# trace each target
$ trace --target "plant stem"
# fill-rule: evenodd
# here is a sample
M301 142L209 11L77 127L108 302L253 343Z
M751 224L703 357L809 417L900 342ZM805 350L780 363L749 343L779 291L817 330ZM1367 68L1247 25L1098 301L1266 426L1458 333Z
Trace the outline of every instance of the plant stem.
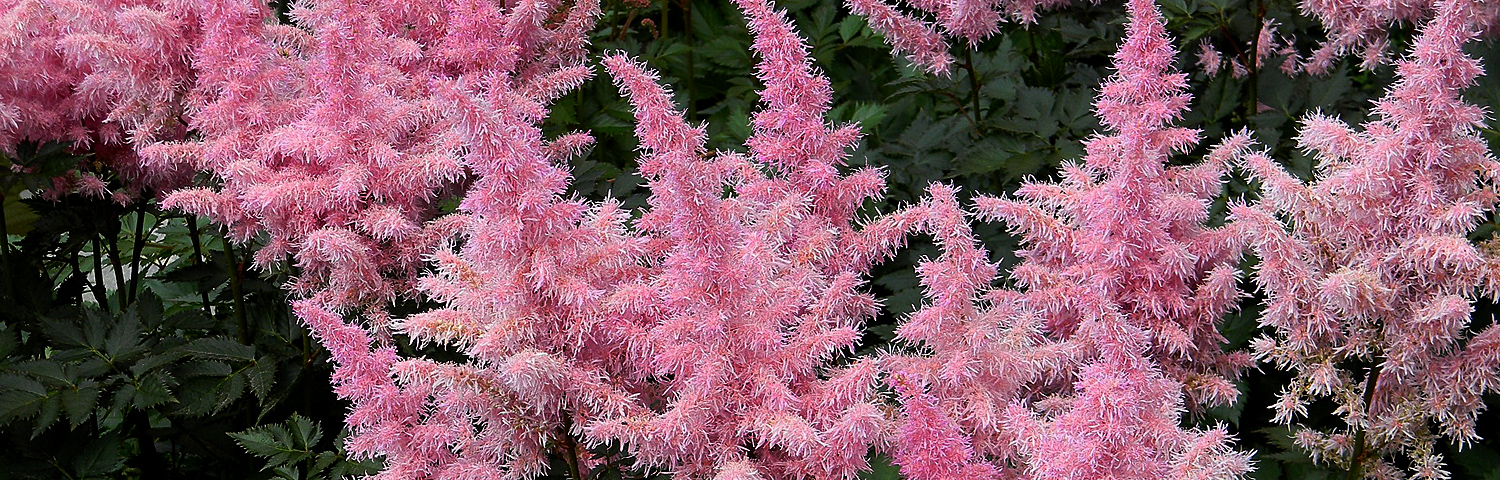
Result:
M107 252L110 258L111 269L114 275L116 281L117 301L121 302L119 306L122 312L125 306L123 297L120 295L120 291L126 288L123 265L120 254L119 242L119 230L117 222L113 235L105 236ZM118 218L113 221L118 222ZM100 236L104 236L102 232Z
M1345 480L1360 480L1363 476L1364 459L1366 447L1366 428L1358 427L1355 437L1355 448L1350 461L1351 465ZM1376 364L1366 381L1363 396L1365 423L1369 423L1367 419L1371 410L1371 404L1381 371L1379 364Z
M8 227L7 219L4 206L8 193L8 185L0 185L0 297L8 298L12 297L10 281L11 272L13 272L10 265L10 251Z
M251 345L250 331L244 305L242 279L243 266L233 246L232 242L226 235L224 236L225 254L227 259L228 277L233 298L234 312L233 312L238 328L238 338L241 344Z
M686 42L687 48L686 108L689 120L697 121L697 112L695 106L695 64L694 33L691 15L691 0L682 0L684 23L684 31L687 38Z
M975 126L977 132L981 113L980 108L980 85L976 71L973 65L972 54L972 48L964 48L964 61L963 66L968 74L971 93L971 106L973 113Z
M567 466L569 470L569 478L573 480L583 480L583 478L576 449L577 444L569 432L571 428L571 420L564 414L560 443L566 457Z
M194 252L194 259L195 263L200 265L206 262L206 258L203 253L200 237L199 229L194 215L189 215L185 217L190 235L191 242ZM206 289L200 284L198 288L203 306L204 313L210 318L214 317L210 306L210 300Z
M102 267L103 259L101 251L101 241L96 237L92 239L92 254L94 279L95 281L91 288L102 311L106 313L110 311L107 299L107 293L104 283L102 273Z
M146 242L144 235L145 211L145 203L144 201L137 207L136 223L134 231L134 240L131 261L131 277L129 282L129 286L127 304L132 304L136 301L140 282L139 278L141 253Z
M140 449L140 455L137 459L137 466L141 471L141 478L161 478L163 474L163 463L160 453L156 449L154 441L149 430L150 426L148 414L144 411L136 411L130 415L132 419L132 428Z

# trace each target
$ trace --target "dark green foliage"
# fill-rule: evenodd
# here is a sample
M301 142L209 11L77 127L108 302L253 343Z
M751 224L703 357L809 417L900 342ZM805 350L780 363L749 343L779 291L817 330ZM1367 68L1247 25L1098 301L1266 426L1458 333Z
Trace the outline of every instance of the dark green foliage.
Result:
M40 168L0 170L0 183L10 188L6 204L21 206L30 216L23 229L9 230L3 248L5 267L0 277L0 345L0 446L1 478L247 478L261 463L240 448L228 434L285 418L293 412L340 421L344 407L333 399L328 384L326 359L289 312L278 274L245 271L248 252L226 246L216 230L200 220L171 216L144 202L124 207L108 200L67 194L52 201L35 196L21 199L19 192L40 193L45 178L85 168L116 183L107 168L49 146L22 146L13 162ZM322 439L318 473L353 472L328 439ZM237 296L228 285L240 283Z
M293 413L284 423L264 425L240 432L230 434L238 444L251 454L265 460L265 465L260 469L274 474L271 478L288 480L341 479L353 475L368 475L378 472L378 464L371 462L351 462L346 459L339 441L334 443L337 449L333 451L320 451L318 447L323 434L318 424L301 415Z

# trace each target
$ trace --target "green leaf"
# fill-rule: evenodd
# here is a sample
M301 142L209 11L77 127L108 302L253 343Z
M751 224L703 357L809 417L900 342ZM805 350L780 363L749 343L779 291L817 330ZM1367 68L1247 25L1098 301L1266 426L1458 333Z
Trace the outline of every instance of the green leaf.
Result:
M1348 92L1352 85L1346 68L1340 68L1326 77L1314 79L1311 83L1308 93L1308 99L1307 108L1321 108L1326 110L1331 109L1340 101L1348 97Z
M34 439L39 436L49 428L59 418L62 405L60 400L57 395L47 395L40 403L39 408L30 438Z
M143 410L170 402L173 398L171 387L177 383L172 376L163 371L153 371L137 379L132 402L134 408Z
M132 311L120 317L109 330L103 342L102 349L106 356L112 359L127 359L147 350L142 341L142 326L137 315ZM99 345L97 342L90 345Z
M862 480L900 480L904 477L900 476L899 467L892 465L889 458L882 454L876 454L870 457L870 461L871 471L861 473L859 477Z
M216 336L194 340L179 348L179 351L195 358L244 362L254 361L254 347L241 344L234 340L224 336Z
M63 408L69 419L70 428L76 428L89 419L98 401L100 390L96 387L91 385L77 388L60 390L58 396Z
M321 437L321 431L317 424L295 412L286 422L256 427L244 431L229 433L248 453L268 460L261 470L274 469L281 466L301 461L312 456L312 446L316 444Z
M845 17L841 22L839 26L839 35L842 40L847 42L854 38L860 31L865 23L857 16L850 15Z
M72 457L71 466L77 478L82 479L103 477L118 471L123 467L124 459L120 454L120 442L117 436L111 434L91 442L80 451L78 455Z
M14 371L27 374L34 378L51 381L47 382L56 385L72 385L73 379L65 373L63 363L49 359L47 360L35 360L17 363L11 367Z
M0 375L0 424L5 424L17 418L26 418L35 414L47 396L47 390L45 386L33 379L24 376L11 374Z
M275 381L277 367L274 358L267 356L261 356L250 368L246 370L246 375L249 379L249 385L252 392L261 404L265 404L266 400Z

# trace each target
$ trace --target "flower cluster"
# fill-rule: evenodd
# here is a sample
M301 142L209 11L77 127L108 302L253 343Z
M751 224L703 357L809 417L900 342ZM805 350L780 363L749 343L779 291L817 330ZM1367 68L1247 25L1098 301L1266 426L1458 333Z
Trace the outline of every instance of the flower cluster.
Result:
M1128 34L1115 59L1116 74L1105 83L1096 106L1102 122L1116 134L1090 139L1083 162L1064 167L1062 183L1026 183L1012 200L979 195L975 208L980 217L1005 221L1026 243L1011 277L1024 291L988 288L997 273L975 241L951 188L934 187L924 205L921 229L933 236L944 253L918 267L932 301L899 327L898 338L928 347L932 356L889 356L884 363L897 376L908 430L924 431L922 440L896 443L897 460L923 455L911 449L938 442L961 444L1002 463L983 467L978 458L963 454L945 464L926 459L902 464L912 478L959 478L1002 468L1020 468L1036 478L1224 478L1248 471L1247 455L1231 450L1224 431L1186 431L1177 426L1186 398L1191 405L1224 405L1238 396L1232 381L1249 362L1245 353L1223 353L1215 322L1238 303L1236 262L1243 247L1233 229L1205 229L1209 199L1218 194L1230 159L1248 147L1244 135L1229 139L1198 166L1167 167L1167 156L1190 149L1199 140L1197 131L1168 125L1187 108L1185 75L1170 70L1175 55L1153 2L1131 1ZM917 427L942 414L962 428ZM908 393L924 384L931 394Z
M1263 182L1264 203L1236 208L1233 213L1246 228L1261 259L1255 279L1268 296L1261 322L1275 331L1275 336L1258 339L1253 346L1258 359L1298 373L1275 406L1278 421L1290 423L1307 414L1307 406L1316 398L1332 399L1346 426L1330 431L1303 429L1297 440L1319 457L1378 478L1399 478L1399 469L1387 461L1390 454L1406 453L1418 478L1439 478L1440 458L1433 450L1440 434L1463 443L1477 438L1474 419L1484 406L1482 396L1500 387L1500 329L1492 325L1480 332L1468 332L1473 300L1480 293L1492 298L1500 291L1492 258L1468 241L1467 235L1498 202L1494 186L1500 167L1477 132L1485 117L1484 109L1463 102L1459 94L1480 74L1478 62L1464 54L1461 47L1479 33L1473 2L1456 0L1440 2L1435 18L1424 25L1408 56L1398 63L1398 80L1374 107L1374 118L1358 132L1337 120L1314 114L1303 123L1298 139L1305 148L1316 153L1322 162L1317 178L1304 184L1261 154L1247 157L1246 167Z
M296 264L294 310L332 355L335 391L350 402L348 448L357 456L385 458L384 478L536 478L559 456L576 478L617 462L692 479L851 479L868 469L867 453L884 452L913 480L1236 478L1252 466L1225 429L1184 427L1184 413L1237 401L1236 379L1257 359L1299 373L1276 407L1279 421L1295 422L1313 398L1330 398L1347 424L1333 431L1302 430L1296 439L1317 457L1376 478L1399 476L1394 456L1406 456L1417 476L1444 477L1434 446L1442 437L1471 441L1483 396L1500 386L1500 326L1468 331L1474 298L1500 295L1500 259L1465 237L1497 205L1500 168L1477 133L1485 112L1459 98L1481 70L1461 49L1489 26L1492 6L1473 0L1443 0L1432 5L1313 4L1336 34L1326 51L1343 52L1371 28L1431 13L1390 91L1360 131L1320 115L1306 121L1299 140L1324 161L1316 179L1301 183L1253 147L1248 133L1230 135L1193 165L1171 159L1198 151L1200 132L1173 125L1188 107L1187 85L1161 14L1153 0L1128 0L1128 30L1094 107L1105 129L1054 182L1029 181L1010 198L978 194L966 209L955 187L934 184L918 204L863 220L859 209L885 189L882 170L845 165L861 130L828 122L833 86L812 64L808 46L770 0L735 0L752 33L761 104L743 152L708 152L704 128L688 122L654 72L622 53L606 53L601 64L634 108L648 206L640 210L568 196L569 161L593 143L587 131L547 136L541 127L551 103L590 77L587 36L600 12L598 0L303 1L283 24L260 2L247 0L50 2L19 0L4 8L0 66L19 73L0 85L0 148L22 141L70 140L79 148L106 148L137 183L169 191L162 204L222 223L237 242L263 238L256 265ZM1057 1L923 0L901 7L877 0L846 0L913 61L942 72L950 62L944 37L984 40L1006 15L1025 21ZM913 231L931 236L942 253L917 267L928 301L898 326L898 349L865 358L849 357L881 303L863 287L872 265L892 255ZM1226 351L1216 323L1242 303L1239 265L1248 249L1260 256L1253 278L1268 299L1260 321L1271 331L1248 352ZM1237 163L1263 184L1261 203L1234 205L1230 224L1210 228L1210 205ZM1002 274L972 232L972 220L1003 221L1022 241L1021 264ZM1263 25L1253 61L1283 54L1270 22ZM399 300L433 302L433 310L393 319L388 305ZM102 195L102 180L79 174L66 187ZM453 355L398 354L401 343L437 347ZM1205 43L1200 61L1215 70L1224 60ZM903 13L907 7L932 14L936 24ZM200 171L207 182L178 189ZM629 460L597 454L614 446Z

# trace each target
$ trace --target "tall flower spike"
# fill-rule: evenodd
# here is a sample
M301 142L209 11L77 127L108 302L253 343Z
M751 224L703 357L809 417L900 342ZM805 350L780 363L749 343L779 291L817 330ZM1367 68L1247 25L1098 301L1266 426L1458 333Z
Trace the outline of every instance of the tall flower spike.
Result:
M1166 167L1168 154L1189 149L1197 142L1197 131L1168 126L1186 109L1185 75L1170 71L1175 54L1156 5L1150 0L1130 0L1126 39L1114 57L1116 72L1104 85L1096 106L1101 122L1117 134L1089 140L1083 165L1075 166L1063 185L1027 184L1018 193L1026 202L981 199L980 212L1019 224L1028 243L1016 278L1030 287L1026 295L1044 318L1045 330L1074 344L1082 356L1068 407L1048 418L1039 418L1018 401L1006 413L1031 472L1038 478L1231 478L1249 470L1248 454L1232 450L1223 431L1183 430L1179 425L1184 396L1202 404L1228 404L1237 394L1230 380L1247 364L1244 354L1223 354L1216 324L1222 314L1233 308L1239 298L1234 267L1242 249L1225 232L1206 229L1208 200L1218 193L1226 161L1247 145L1246 137L1232 137L1198 167ZM1034 228L1054 228L1064 224L1071 248L1053 242Z
M186 112L185 97L194 80L189 55L201 39L196 9L187 2L63 1L16 1L0 7L4 31L0 33L0 70L6 71L6 81L0 81L0 151L13 152L19 141L70 141L72 149L93 154L93 159L105 162L122 176L130 190L116 194L117 201L136 198L141 190L158 191L187 184L194 173L190 167L154 168L137 153L158 142L182 139L188 130L179 120ZM88 175L73 175L55 181L61 189L101 194Z
M1432 447L1443 436L1463 444L1479 437L1473 422L1483 406L1482 397L1500 384L1500 326L1469 332L1472 299L1482 293L1494 296L1497 278L1489 257L1467 239L1468 234L1497 203L1494 187L1500 168L1477 131L1484 122L1485 109L1464 102L1460 95L1482 73L1479 64L1461 49L1479 33L1485 17L1473 1L1440 1L1435 18L1423 26L1407 57L1398 63L1398 80L1375 105L1374 118L1359 132L1336 120L1315 114L1306 119L1297 139L1323 162L1318 177L1305 185L1263 156L1253 156L1245 163L1263 185L1265 202L1255 207L1239 207L1232 212L1246 225L1262 261L1254 279L1269 297L1261 322L1277 334L1254 342L1256 356L1299 374L1278 403L1278 420L1293 422L1316 397L1333 399L1346 426L1329 431L1304 430L1297 439L1319 458L1369 474L1398 471L1387 459L1406 454L1417 470L1436 458Z
M1102 123L1115 133L1090 139L1083 163L1065 166L1061 184L1026 183L1012 200L980 196L975 209L982 218L1005 220L1026 243L1012 276L1026 291L987 290L995 273L965 225L950 188L931 188L926 226L944 253L918 267L932 300L898 328L899 338L931 348L931 358L888 357L885 364L898 375L917 375L972 437L976 451L1022 467L1038 478L1089 478L1228 477L1248 470L1247 455L1232 450L1223 432L1184 430L1177 425L1187 397L1194 406L1228 404L1237 394L1231 381L1248 363L1247 355L1222 352L1216 322L1239 300L1234 267L1242 249L1230 232L1205 228L1209 200L1219 193L1228 160L1246 149L1249 138L1234 135L1198 166L1167 167L1168 155L1190 149L1198 140L1196 131L1169 126L1187 107L1185 76L1171 71L1174 53L1155 5L1148 0L1130 1L1128 34L1115 58L1116 73L1104 85L1096 107Z
M688 478L800 478L847 479L868 468L865 457L869 447L885 437L888 426L874 395L875 368L867 361L831 371L829 362L858 341L860 324L875 314L876 300L859 289L870 262L890 249L890 220L868 233L851 225L859 203L879 194L884 182L879 171L865 168L844 176L839 171L859 132L855 125L828 126L825 119L831 96L828 80L813 69L805 45L782 14L764 0L738 1L754 36L763 108L754 114L748 156L730 153L706 155L703 130L686 123L652 73L619 54L606 57L605 65L635 106L642 156L639 164L652 192L638 226L650 239L650 272L638 281L622 283L609 294L621 317L637 323L619 331L639 372L661 386L661 404L646 414L633 413L592 423L585 431L593 441L622 441L644 467L666 469Z

